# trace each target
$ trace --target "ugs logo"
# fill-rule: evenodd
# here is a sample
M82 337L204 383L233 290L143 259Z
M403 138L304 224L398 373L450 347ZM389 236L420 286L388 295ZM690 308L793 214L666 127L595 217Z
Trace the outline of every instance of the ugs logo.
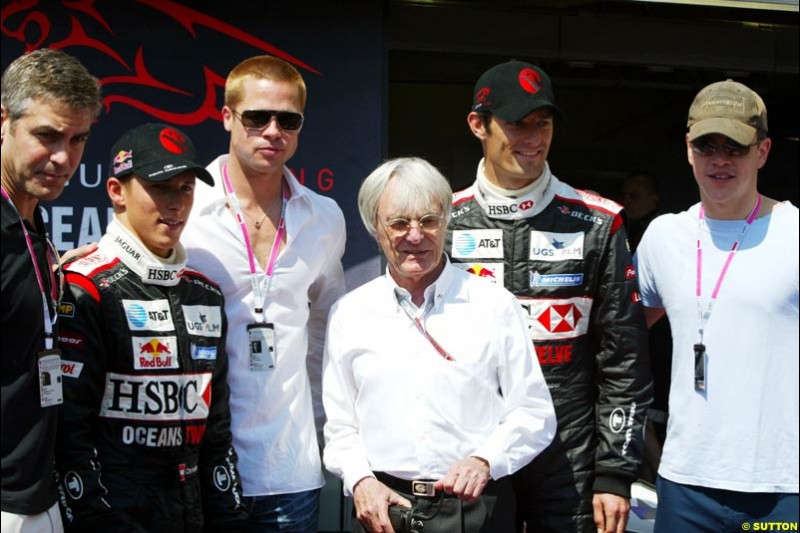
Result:
M488 214L496 216L503 215L507 215L531 209L535 203L531 200L527 200L517 204L488 204Z

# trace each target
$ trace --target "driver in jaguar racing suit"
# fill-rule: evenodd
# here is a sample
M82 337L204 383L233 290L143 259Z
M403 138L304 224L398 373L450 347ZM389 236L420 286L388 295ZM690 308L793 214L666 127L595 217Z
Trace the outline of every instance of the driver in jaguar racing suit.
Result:
M60 503L66 531L183 532L238 531L247 516L243 508L230 427L225 344L226 326L223 297L217 286L198 273L185 268L186 255L178 240L192 205L195 178L213 184L213 178L196 162L192 141L178 130L163 124L145 124L126 133L112 148L111 176L106 185L116 214L95 251L66 266L67 291L60 308L64 403L57 437L56 462Z
M627 521L631 483L636 480L643 451L643 426L651 395L646 326L637 292L636 279L619 205L592 193L577 190L553 177L547 162L556 108L549 78L539 67L513 60L491 68L476 82L474 106L467 120L474 135L481 141L484 153L473 186L455 194L446 248L454 265L501 284L517 296L528 316L530 333L555 406L559 431L554 441L539 457L514 475L519 523L526 522L528 532L624 532Z

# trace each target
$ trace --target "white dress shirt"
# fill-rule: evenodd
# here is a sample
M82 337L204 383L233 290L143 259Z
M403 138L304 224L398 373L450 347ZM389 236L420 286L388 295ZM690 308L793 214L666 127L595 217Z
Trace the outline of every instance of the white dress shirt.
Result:
M229 158L225 154L207 166L215 181L214 188L198 182L191 219L181 239L188 253L188 265L206 275L222 288L229 325L226 347L229 358L230 405L234 445L239 457L238 465L245 496L293 493L320 488L323 483L314 415L320 428L324 420L320 396L322 355L327 316L333 302L344 293L344 278L341 262L345 244L345 227L343 214L335 202L303 187L286 168L284 175L291 192L285 215L287 241L277 260L270 283L262 268L258 279L266 298L264 304L266 320L274 325L277 342L275 368L264 371L251 371L247 325L257 322L255 295L251 283L247 250L240 227L226 205L221 169Z
M426 301L417 311L427 332L455 360L447 361L417 328L399 303L398 293L404 294L388 273L347 294L331 309L323 367L323 400L326 413L324 462L327 469L342 479L348 496L357 482L379 470L403 479L442 478L454 462L472 455L487 459L493 480L511 474L529 462L551 442L557 429L554 409L519 306L515 298L506 289L455 268L448 261L437 281L425 291Z

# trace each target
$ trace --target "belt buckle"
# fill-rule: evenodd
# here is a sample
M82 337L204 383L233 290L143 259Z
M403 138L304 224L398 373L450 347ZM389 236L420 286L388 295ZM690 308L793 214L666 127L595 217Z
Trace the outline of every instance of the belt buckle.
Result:
M432 481L427 481L413 480L411 483L412 493L414 496L431 497L435 495L434 482Z

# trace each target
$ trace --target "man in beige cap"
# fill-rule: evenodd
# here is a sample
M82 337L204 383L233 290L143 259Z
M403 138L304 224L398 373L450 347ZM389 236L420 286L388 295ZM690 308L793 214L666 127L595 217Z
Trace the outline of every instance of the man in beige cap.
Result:
M660 216L649 225L636 253L641 295L649 326L668 313L673 334L673 362L668 433L658 476L659 502L655 532L691 531L718 532L756 529L769 523L796 527L798 520L798 353L798 255L798 207L758 194L758 172L766 163L770 150L766 107L758 94L742 84L729 80L709 85L698 93L688 113L687 155L699 188L700 202L682 213Z

